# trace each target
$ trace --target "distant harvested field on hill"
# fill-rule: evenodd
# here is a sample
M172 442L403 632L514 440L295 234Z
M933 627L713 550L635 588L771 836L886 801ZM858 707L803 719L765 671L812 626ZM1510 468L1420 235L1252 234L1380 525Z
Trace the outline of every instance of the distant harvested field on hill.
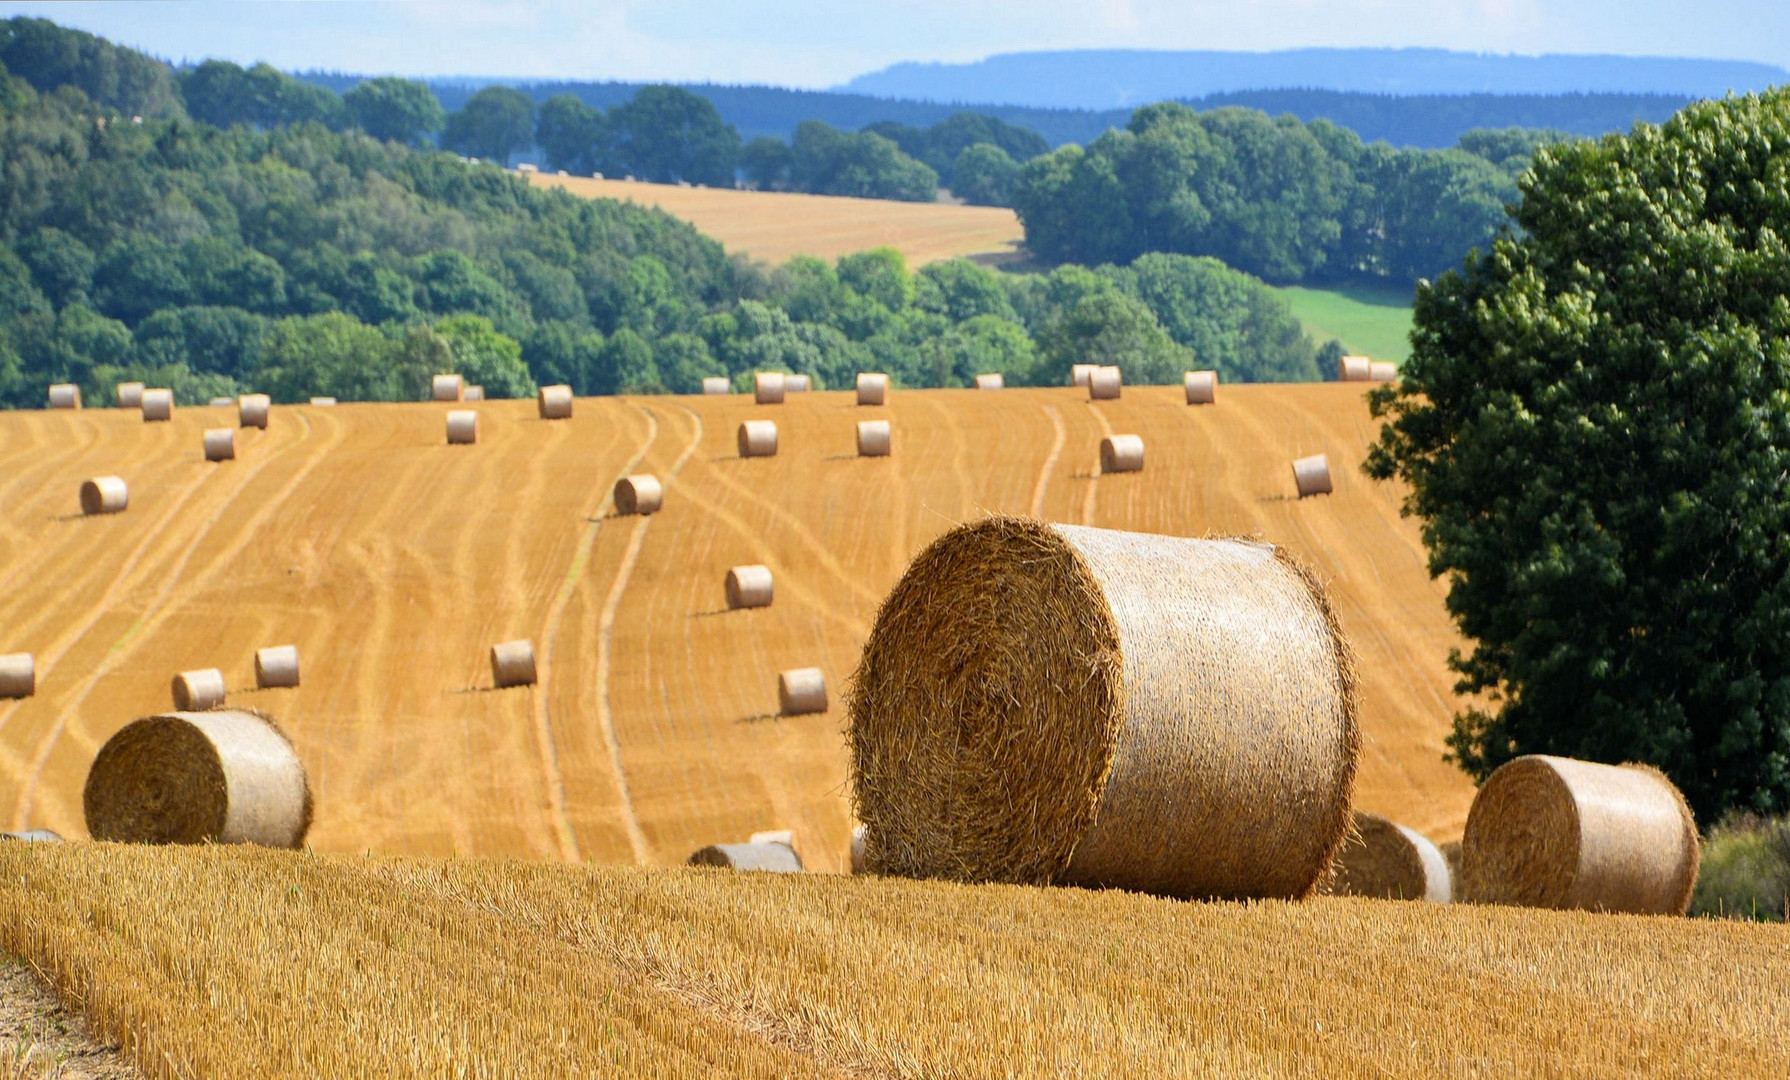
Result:
M990 262L1013 259L1025 233L1012 209L774 192L761 192L535 174L529 178L537 186L563 189L589 198L608 198L657 207L720 241L731 252L742 252L756 260L778 265L794 255L811 255L830 262L842 255L887 245L902 251L911 268L959 256Z
M1332 339L1341 340L1347 352L1402 364L1410 352L1409 334L1412 326L1412 298L1409 290L1388 287L1348 286L1333 288L1290 286L1274 290L1285 298L1315 344L1321 345ZM1334 371L1326 375L1334 379Z

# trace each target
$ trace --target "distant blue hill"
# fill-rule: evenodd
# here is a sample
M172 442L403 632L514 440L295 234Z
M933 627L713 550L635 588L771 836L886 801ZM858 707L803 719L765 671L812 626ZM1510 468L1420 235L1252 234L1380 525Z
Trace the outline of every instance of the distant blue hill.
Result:
M1155 101L1270 89L1292 88L1402 95L1617 93L1719 97L1729 91L1747 92L1790 81L1790 71L1767 64L1735 61L1591 55L1495 55L1432 49L1353 49L1317 48L1272 52L1089 50L1001 54L979 61L960 64L904 62L853 79L838 89L850 93L938 102L973 102L1049 108L1096 109L1134 107Z

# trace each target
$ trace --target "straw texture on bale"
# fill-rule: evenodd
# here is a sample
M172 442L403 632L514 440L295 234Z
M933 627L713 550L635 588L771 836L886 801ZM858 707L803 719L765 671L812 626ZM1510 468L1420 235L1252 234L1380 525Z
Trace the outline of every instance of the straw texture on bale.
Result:
M866 831L864 825L856 825L852 831L849 855L850 872L854 874L861 874L867 872L865 856L866 846Z
M145 384L141 382L121 382L115 385L116 405L121 408L137 409L141 407Z
M1701 858L1696 823L1681 793L1661 772L1644 765L1613 766L1544 755L1529 755L1508 762L1488 777L1471 806L1462 845L1461 895L1471 901L1536 907L1655 914L1683 914L1688 907Z
M104 476L90 479L82 483L79 496L83 514L91 515L123 512L128 506L128 487L121 478L114 476Z
M723 376L704 377L702 384L702 392L706 395L725 395L731 392L730 380Z
M1358 749L1354 666L1330 604L1317 580L1282 549L1247 541L1186 539L991 517L944 534L915 559L878 612L848 699L854 814L867 828L866 864L871 872L961 880L1116 887L1180 897L1304 897L1319 883L1347 831Z
M87 828L95 840L135 843L251 843L291 849L301 847L312 820L313 802L305 771L291 743L268 716L248 710L179 711L140 719L124 727L102 746L85 781L83 800Z
M618 481L613 490L613 500L617 513L624 515L649 515L659 510L663 505L664 491L662 483L655 476L640 474L626 477Z
M534 684L537 680L535 657L531 641L525 639L501 643L490 648L490 658L494 683L497 688Z
M0 839L25 842L52 843L63 842L63 837L52 830L44 829L35 829L25 831L0 833Z
M726 868L741 871L759 871L793 873L803 871L802 860L791 845L776 842L737 844L716 844L698 850L687 859L690 866Z
M790 716L826 712L828 708L828 699L823 672L818 668L810 667L788 670L780 673L778 681L779 705L781 714Z
M881 373L859 373L856 378L856 403L861 406L880 406L886 404L888 389L888 375Z
M210 399L208 403L209 407L220 408L228 407L235 403L233 399L227 396L217 396Z
M482 401L485 400L484 389L482 385L475 384L464 387L462 400L468 402Z
M784 377L784 393L808 392L810 388L810 377L802 374L789 374Z
M1450 871L1452 881L1456 883L1457 893L1461 879L1461 854L1462 846L1459 840L1444 843L1439 846L1439 850L1447 863Z
M1443 904L1452 900L1452 873L1442 853L1426 836L1371 813L1355 811L1353 833L1343 845L1336 862L1334 880L1329 891L1337 895L1350 895L1399 900L1425 900Z
M778 372L759 372L754 374L754 392L755 402L761 405L782 403L785 395L785 374Z
M1077 387L1089 387L1091 373L1101 365L1094 364L1073 364L1071 371L1073 385Z
M449 445L464 445L475 444L478 440L478 413L473 410L454 410L448 412L446 418L446 440Z
M331 407L337 405L337 399L332 396L314 396L309 399L309 403L313 406L318 407Z
M1004 376L1000 373L984 373L975 376L975 388L979 390L999 390L1004 388Z
M432 377L431 392L433 402L458 402L464 400L464 378L457 374L438 374Z
M1215 404L1215 394L1218 377L1216 370L1187 371L1184 376L1184 385L1186 404Z
M169 388L149 388L142 391L141 400L141 415L144 422L169 421L172 417L174 404L173 393Z
M1320 454L1294 460L1293 467L1298 495L1299 499L1318 494L1331 494L1333 489L1326 455Z
M214 668L184 671L174 677L171 687L174 706L177 711L203 711L217 708L225 704L226 686L224 678L220 670Z
M271 403L270 396L265 394L246 394L238 397L239 426L265 429L268 425Z
M203 434L203 447L205 460L213 462L235 459L234 435L235 429L206 429Z
M566 419L573 415L574 397L572 388L564 383L539 387L537 398L538 417L545 420Z
M1122 374L1117 366L1098 366L1089 374L1088 389L1090 400L1114 400L1120 398L1122 387Z
M1144 466L1144 445L1140 436L1133 434L1116 434L1102 438L1100 446L1100 461L1102 474L1141 471Z
M768 567L760 564L734 566L727 573L725 580L725 591L728 608L733 609L767 607L773 602L774 586L772 573Z
M739 427L737 435L739 457L775 456L778 448L778 431L774 421L764 420L750 420L742 423Z
M28 698L35 694L36 684L34 655L28 653L0 654L0 698Z
M69 383L51 384L48 390L48 404L51 409L80 409L82 405L80 389L76 384Z
M1369 366L1369 380L1387 382L1395 380L1397 376L1397 370L1396 365L1390 362L1372 362Z
M892 450L892 432L891 423L886 420L857 422L857 449L859 456L889 456Z
M1338 377L1340 381L1348 382L1355 381L1368 381L1371 377L1371 362L1368 357L1356 355L1345 355L1339 359Z
M300 673L298 652L295 645L284 645L259 649L254 657L257 688L290 688L300 686Z

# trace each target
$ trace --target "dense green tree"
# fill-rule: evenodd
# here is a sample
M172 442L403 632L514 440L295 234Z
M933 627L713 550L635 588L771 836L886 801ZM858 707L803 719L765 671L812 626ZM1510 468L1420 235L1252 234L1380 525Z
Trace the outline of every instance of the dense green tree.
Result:
M351 122L373 138L408 145L423 145L442 128L445 117L439 101L424 82L389 76L362 81L342 95L342 103Z
M1068 384L1073 364L1093 363L1120 367L1125 381L1137 384L1160 384L1179 381L1184 371L1192 367L1192 352L1176 343L1163 328L1147 305L1114 289L1085 296L1036 333L1038 357L1035 381L1048 385Z
M347 120L342 100L326 89L299 81L264 62L245 69L226 60L207 60L180 76L180 88L190 115L196 120L222 127L240 124L268 128L314 122L339 130Z
M51 308L50 301L34 282L30 268L11 250L0 249L0 317L49 312Z
M235 380L243 380L259 367L263 345L270 326L269 320L236 307L197 306L161 309L142 321L133 334L133 362L151 367L181 364L193 372L223 375Z
M1507 127L1499 129L1476 128L1463 133L1457 143L1459 149L1488 161L1514 177L1527 168L1536 150L1541 146L1568 140L1572 137L1563 131L1544 128Z
M923 129L896 122L878 122L863 129L894 141L902 152L933 169L943 184L960 196L959 186L962 182L955 174L956 164L965 150L978 144L998 148L1011 162L1024 162L1049 151L1050 143L1036 133L985 114L963 111Z
M519 342L497 331L489 319L479 315L463 314L450 317L435 324L432 331L448 343L454 364L446 370L460 374L470 383L482 385L489 398L517 398L534 396L537 387L523 361Z
M649 343L631 329L622 328L608 338L600 357L597 380L600 394L620 394L662 393L665 389Z
M993 315L1009 321L1019 321L999 274L965 259L960 258L930 263L915 275L914 304L923 310L945 316L950 322L963 322L980 315Z
M1015 385L1040 381L1037 350L1024 328L1013 322L994 315L982 314L953 326L941 336L931 339L926 350L931 369L927 384L957 388L972 385L977 374L999 373Z
M32 231L21 239L16 253L29 268L36 286L58 307L71 303L86 303L95 268L95 256L91 249L63 230L47 226Z
M1198 367L1217 369L1223 382L1312 381L1319 379L1312 343L1284 299L1256 279L1233 270L1214 259L1156 253L1139 257L1127 268L1109 272L1127 293L1145 302L1174 341L1189 348Z
M160 116L180 113L179 96L167 65L140 52L111 44L108 40L42 19L20 16L0 23L0 64L41 92L47 93L61 86L74 86L96 103L125 116Z
M407 352L373 328L340 311L311 316L291 317L274 322L264 341L260 365L247 381L279 402L292 403L308 400L312 395L329 395L344 401L419 400L425 393L428 377L440 369L428 367L431 354Z
M957 158L952 171L951 192L973 205L1011 206L1021 167L1001 148L987 143L978 143L964 149Z
M94 277L94 294L100 310L106 314L133 324L160 308L184 306L191 301L191 293L180 251L172 245L146 234L138 234L128 239L112 244L103 253L97 264Z
M522 343L522 354L533 378L540 385L567 384L579 397L600 393L598 381L605 342L604 335L584 325L566 322L541 322L533 329Z
M540 106L536 121L535 141L543 149L547 168L555 170L563 170L580 176L602 171L608 156L608 128L604 115L571 94L559 94L549 98Z
M494 85L483 88L469 98L464 107L447 118L441 141L443 148L501 165L506 165L512 153L528 148L534 142L534 103L527 95L512 87Z
M884 246L842 256L837 261L837 276L840 283L861 296L875 301L891 312L901 312L913 303L915 295L914 279L907 269L905 256L896 248Z
M667 335L654 344L654 363L662 378L665 388L674 393L691 394L703 392L702 380L706 377L727 375L726 367L713 355L704 339L696 334L679 332Z
M846 133L818 121L806 121L799 125L792 140L791 185L798 190L823 194L929 202L937 199L937 174L927 166L901 153L894 142L872 132Z
M641 88L629 102L611 109L608 118L614 155L628 172L654 182L679 182L732 187L741 145L737 130L723 121L710 100L676 86L650 86Z
M1388 421L1367 465L1373 475L1408 481L1407 510L1422 519L1432 573L1449 579L1448 607L1472 646L1451 662L1481 703L1457 715L1449 744L1457 760L1477 778L1517 755L1540 752L1608 762L1645 761L1666 771L1706 823L1731 807L1777 812L1790 804L1790 429L1790 275L1783 179L1790 171L1790 90L1695 104L1661 127L1639 126L1631 136L1539 147L1514 216L1519 229L1417 293L1412 355L1396 383L1373 392L1373 410Z
M761 135L746 143L741 152L740 165L747 182L760 191L788 191L792 182L793 155L788 144L776 138Z

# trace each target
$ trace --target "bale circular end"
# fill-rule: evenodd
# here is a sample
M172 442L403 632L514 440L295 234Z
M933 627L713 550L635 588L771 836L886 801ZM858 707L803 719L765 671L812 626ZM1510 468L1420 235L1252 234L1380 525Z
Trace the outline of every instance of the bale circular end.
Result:
M1215 403L1215 394L1218 377L1216 370L1187 371L1184 376L1184 391L1187 405Z
M725 592L728 606L732 609L766 607L772 604L774 588L772 573L768 567L760 564L734 566L727 573L725 581Z
M782 403L786 392L786 376L779 372L759 372L754 374L754 390L755 402L761 405Z
M128 487L121 478L113 476L91 478L82 484L79 497L83 513L89 515L116 513L124 511L128 506Z
M236 430L226 428L205 430L203 434L203 449L205 460L211 462L233 460L235 456L234 438Z
M36 688L34 656L30 653L0 654L0 698L13 699L33 697Z
M432 377L431 390L432 400L436 402L458 402L464 400L464 391L465 385L462 376L455 374L438 374Z
M167 421L171 420L174 405L173 392L165 388L148 388L141 392L141 418L146 422Z
M538 388L537 405L539 418L546 420L567 419L573 415L574 399L572 388L565 384L557 384Z
M742 423L739 427L737 435L739 457L775 456L778 448L778 431L774 421L764 420L750 420Z
M140 409L145 388L145 384L141 382L122 382L115 385L116 405L121 408Z
M478 440L478 412L471 410L454 410L447 413L446 422L446 440L449 445L466 445L475 444Z
M82 798L88 831L97 840L137 843L252 843L285 848L299 848L312 821L313 803L305 772L291 744L270 718L243 709L206 712L178 712L135 720L110 738L93 761Z
M1117 366L1096 366L1089 376L1087 385L1090 400L1114 400L1120 398L1122 389L1122 373Z
M1144 465L1144 445L1140 436L1133 434L1119 434L1103 438L1100 445L1100 462L1102 474L1142 471Z
M1340 358L1338 370L1339 381L1347 382L1358 381L1367 381L1371 379L1371 361L1367 356L1347 355Z
M1312 495L1332 493L1331 477L1326 455L1320 454L1295 460L1293 467L1298 495L1301 499Z
M240 396L237 400L239 412L239 427L267 428L271 405L271 397L265 394L247 394Z
M856 378L856 386L857 404L861 406L879 406L885 404L888 390L888 375L880 373L859 373Z
M702 394L707 395L728 395L731 391L730 381L726 377L720 376L703 377L702 384Z
M75 384L69 383L51 384L48 390L48 406L53 409L78 409L82 407L81 393L79 387Z
M300 686L299 658L296 646L286 645L259 649L255 656L255 674L258 688L289 688Z
M859 456L890 456L892 449L892 430L891 423L885 419L875 421L862 421L857 424L857 449Z
M975 376L975 388L979 390L999 390L1004 388L1004 376L1000 373L984 373Z
M524 639L497 644L490 649L490 658L494 683L497 689L523 685L533 685L537 680L536 661L531 641Z
M1331 893L1398 900L1426 900L1445 904L1452 899L1452 875L1442 852L1423 835L1374 814L1356 810L1353 834L1345 841L1337 859Z
M171 687L174 706L177 711L204 711L220 707L225 703L226 693L225 680L220 670L214 668L185 671L178 674L173 678Z
M625 477L616 483L613 493L613 500L617 513L624 515L649 515L659 510L663 505L664 492L662 483L654 476L642 474Z
M793 873L803 871L803 864L799 856L791 845L779 842L710 845L691 854L686 865L714 867L744 871L759 871Z
M824 676L819 668L810 667L784 671L779 675L778 686L780 714L788 716L827 712L828 700Z

